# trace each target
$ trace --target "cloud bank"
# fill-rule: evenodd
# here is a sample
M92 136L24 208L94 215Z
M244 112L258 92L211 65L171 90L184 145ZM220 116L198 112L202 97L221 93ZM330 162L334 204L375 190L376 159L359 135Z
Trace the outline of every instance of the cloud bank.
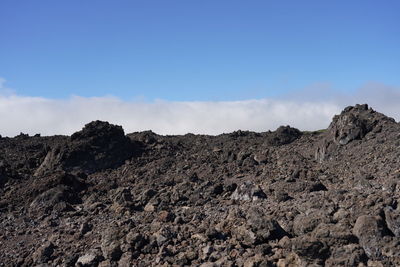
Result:
M176 102L157 100L152 102L126 101L112 97L97 97L87 98L75 96L62 100L22 96L11 93L9 89L4 89L4 79L0 88L0 134L4 136L15 136L21 132L32 134L39 133L43 135L65 134L69 135L83 127L83 125L93 120L105 120L123 126L126 133L147 130L151 130L160 134L183 134L187 133L206 134L218 134L235 131L239 129L244 130L260 131L273 130L282 125L289 125L304 130L318 130L328 126L333 116L341 111L345 106L360 103L368 103L376 110L393 117L397 120L400 116L400 89L376 83L371 83L348 95L341 95L328 88L321 91L306 90L297 94L275 99L263 99L239 101L217 102Z

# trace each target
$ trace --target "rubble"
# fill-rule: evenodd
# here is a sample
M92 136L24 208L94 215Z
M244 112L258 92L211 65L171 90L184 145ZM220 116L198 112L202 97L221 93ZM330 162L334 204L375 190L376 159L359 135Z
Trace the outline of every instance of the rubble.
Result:
M327 130L312 132L302 132L288 126L279 127L276 131L259 133L241 131L215 136L198 135L162 136L149 131L125 135L122 127L99 121L89 123L80 131L70 136L31 136L23 134L14 138L0 137L0 266L250 266L400 266L400 214L398 202L400 195L400 124L363 104L345 109L334 118Z

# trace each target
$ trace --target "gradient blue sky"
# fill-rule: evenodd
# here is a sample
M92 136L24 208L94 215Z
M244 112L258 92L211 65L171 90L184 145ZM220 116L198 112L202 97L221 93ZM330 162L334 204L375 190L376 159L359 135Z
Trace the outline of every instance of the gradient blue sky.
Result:
M197 100L201 101L218 100L236 100L274 97L318 83L327 83L339 91L353 91L367 83L372 81L394 86L400 86L400 1L394 0L323 1L319 0L285 1L207 1L170 0L154 1L115 1L93 0L43 1L1 0L0 5L0 76L7 80L7 86L16 90L17 94L50 98L66 98L72 95L89 96L113 95L126 100L139 98L144 100L163 99L177 101Z

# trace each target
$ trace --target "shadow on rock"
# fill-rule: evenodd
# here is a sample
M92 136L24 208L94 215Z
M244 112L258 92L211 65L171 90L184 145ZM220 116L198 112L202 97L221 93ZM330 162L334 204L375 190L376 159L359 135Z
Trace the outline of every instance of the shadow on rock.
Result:
M121 126L112 125L107 122L95 121L86 125L82 130L75 133L71 136L66 146L58 146L54 148L49 152L41 165L35 172L35 177L58 169L74 172L92 173L103 169L114 168L122 165L124 161L140 153L142 147L139 143L131 141L125 134Z

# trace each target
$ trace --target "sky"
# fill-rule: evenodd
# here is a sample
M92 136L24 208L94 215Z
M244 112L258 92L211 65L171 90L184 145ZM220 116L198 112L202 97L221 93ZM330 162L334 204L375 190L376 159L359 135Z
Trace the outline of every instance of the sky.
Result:
M14 135L22 131L33 134L39 132L46 134L69 134L81 128L88 120L101 119L123 125L126 131L146 130L150 129L163 134L182 134L187 132L216 134L239 129L261 131L273 129L281 124L290 124L302 129L310 130L328 127L331 117L347 105L367 102L377 110L399 119L400 112L396 106L400 87L400 0L378 1L374 0L332 1L308 0L265 1L209 0L195 1L179 0L116 0L57 1L43 0L28 1L18 0L1 0L0 5L0 135Z

